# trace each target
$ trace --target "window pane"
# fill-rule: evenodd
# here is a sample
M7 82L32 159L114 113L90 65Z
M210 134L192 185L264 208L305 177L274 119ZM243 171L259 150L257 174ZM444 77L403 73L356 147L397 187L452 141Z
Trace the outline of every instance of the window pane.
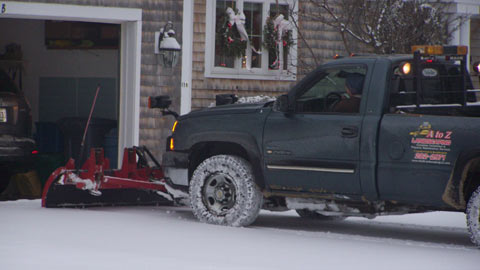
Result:
M288 17L289 11L288 13L289 7L288 5L284 5L280 4L278 6L278 11L280 12L277 12L277 6L276 4L272 4L271 3L270 8L269 16L273 18L274 17L279 13L285 16L283 17L288 20L289 16Z
M296 101L296 112L304 113L319 112L350 113L357 113L359 112L364 80L366 69L362 67L349 67L351 68L331 69L326 70L319 75L319 79L312 83L311 87L306 87L307 90L298 94Z
M277 4L270 4L270 9L269 14L270 18L275 18L278 14L282 14L287 21L289 18L289 6L280 4L277 7ZM269 50L269 69L277 69L279 68L276 62L279 58L276 54L276 50ZM284 50L283 53L283 57L284 61L283 65L283 69L286 70L288 69L288 50Z
M263 19L262 17L262 13L263 8L261 3L255 3L245 2L243 7L244 13L246 17L246 21L245 26L249 37L250 43L253 48L252 55L251 68L261 68L261 55L255 52L261 50L261 46L262 32L263 31L262 24ZM245 68L247 66L241 65Z
M216 5L216 23L215 34L216 32L215 39L215 66L217 66L233 68L235 60L233 56L230 56L225 53L222 46L222 40L220 35L218 34L225 25L225 13L227 8L230 7L235 10L236 6L235 1L217 0Z

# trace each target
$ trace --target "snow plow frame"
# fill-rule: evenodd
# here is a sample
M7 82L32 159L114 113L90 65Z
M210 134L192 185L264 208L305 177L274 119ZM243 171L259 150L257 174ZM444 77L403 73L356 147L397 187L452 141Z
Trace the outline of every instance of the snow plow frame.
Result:
M175 200L186 196L183 191L175 189L164 176L163 171L157 161L146 147L124 148L124 155L121 169L117 170L110 169L110 161L104 157L104 150L100 148L92 148L89 157L80 170L75 169L75 161L71 157L66 165L55 170L48 179L42 192L42 207L76 207L112 205L165 204L173 204ZM147 162L146 155L155 163L156 167L150 167Z

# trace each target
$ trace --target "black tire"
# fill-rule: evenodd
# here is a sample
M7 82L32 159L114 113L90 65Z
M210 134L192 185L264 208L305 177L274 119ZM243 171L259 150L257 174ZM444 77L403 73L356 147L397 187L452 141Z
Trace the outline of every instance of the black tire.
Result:
M480 187L477 188L472 194L468 202L466 211L467 225L470 235L471 240L476 246L480 248Z
M196 218L203 222L213 224L233 226L247 226L254 222L258 215L263 202L263 196L259 188L255 183L254 178L250 164L242 158L236 156L226 155L218 155L209 158L202 162L196 169L193 174L190 184L189 190L191 207Z
M302 218L309 219L325 221L339 221L344 220L347 218L344 216L329 216L323 215L311 210L305 209L297 209L296 211L298 215Z

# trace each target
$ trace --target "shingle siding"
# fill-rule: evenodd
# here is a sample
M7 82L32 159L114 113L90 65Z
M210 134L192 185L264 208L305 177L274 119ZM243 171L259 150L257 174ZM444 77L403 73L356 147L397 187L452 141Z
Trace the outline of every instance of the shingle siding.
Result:
M471 31L470 36L470 48L472 64L477 61L480 61L480 18L472 18L470 27ZM480 89L480 87L479 76L472 76L472 80L476 89Z

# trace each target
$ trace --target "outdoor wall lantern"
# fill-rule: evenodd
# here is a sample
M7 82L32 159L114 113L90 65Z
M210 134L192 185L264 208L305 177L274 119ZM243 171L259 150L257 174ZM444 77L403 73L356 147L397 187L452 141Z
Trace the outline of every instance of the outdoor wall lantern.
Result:
M160 31L155 33L155 54L160 54L160 61L163 66L167 68L172 68L177 64L179 56L181 49L181 45L177 41L175 37L175 32L173 29L173 23L170 21L168 21L163 28L160 29Z

